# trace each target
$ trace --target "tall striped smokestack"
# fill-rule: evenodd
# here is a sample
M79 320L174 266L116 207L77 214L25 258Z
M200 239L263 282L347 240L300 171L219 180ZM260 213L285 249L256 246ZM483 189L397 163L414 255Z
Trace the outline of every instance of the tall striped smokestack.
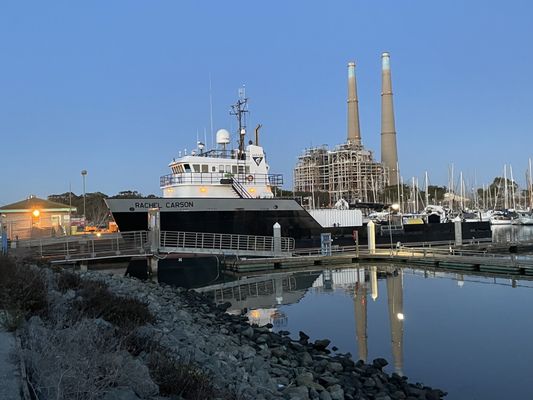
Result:
M358 103L356 82L355 73L355 62L348 62L348 97L347 101L348 105L348 132L347 136L348 142L353 143L351 144L361 145L360 125L359 120Z
M381 154L382 162L389 170L389 185L396 185L398 182L398 158L397 151L396 134L394 117L393 100L390 64L390 54L385 51L382 55L382 104L381 127Z

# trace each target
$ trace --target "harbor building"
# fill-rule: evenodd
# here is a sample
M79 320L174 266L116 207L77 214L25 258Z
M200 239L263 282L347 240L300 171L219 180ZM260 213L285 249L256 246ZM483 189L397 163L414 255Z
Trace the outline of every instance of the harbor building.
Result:
M386 142L383 150L384 158L384 163L376 162L372 151L364 148L361 138L359 118L357 89L354 62L349 62L348 67L348 96L347 141L331 150L325 145L304 150L303 154L298 157L297 165L294 169L294 191L315 193L320 192L328 193L330 206L344 199L348 204L361 203L376 203L381 201L381 194L386 186L397 183L397 179L392 177L390 173L397 174L397 164L388 160L397 160L396 147L390 144L393 137L395 142L394 122L392 107L392 92L388 89L390 85L390 69L385 77L387 80L386 89L387 97L386 106L382 108L382 112L388 116L381 119L385 121L387 134L381 136Z
M31 195L27 199L0 207L0 214L2 226L7 235L11 240L22 239L28 239L64 235L69 232L71 214L76 212L76 208L63 204L50 201Z

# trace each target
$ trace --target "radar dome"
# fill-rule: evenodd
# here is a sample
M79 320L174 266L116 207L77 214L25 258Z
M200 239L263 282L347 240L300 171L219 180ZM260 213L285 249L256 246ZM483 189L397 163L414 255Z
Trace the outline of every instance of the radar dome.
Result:
M217 144L226 144L230 143L230 134L228 130L224 129L221 129L216 132L216 140Z

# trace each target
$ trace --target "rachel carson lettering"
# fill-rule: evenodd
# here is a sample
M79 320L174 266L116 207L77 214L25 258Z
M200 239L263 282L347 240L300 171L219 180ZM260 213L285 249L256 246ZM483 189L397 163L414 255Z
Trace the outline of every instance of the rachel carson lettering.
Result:
M167 202L166 205L167 208L189 208L194 206L192 201L179 201L177 202Z
M135 202L135 208L160 208L160 206L158 202Z
M194 207L194 205L193 201L179 201L171 202L173 201L169 201L165 203L165 208L190 208ZM149 209L152 208L162 208L159 202L135 202L134 205L135 208Z

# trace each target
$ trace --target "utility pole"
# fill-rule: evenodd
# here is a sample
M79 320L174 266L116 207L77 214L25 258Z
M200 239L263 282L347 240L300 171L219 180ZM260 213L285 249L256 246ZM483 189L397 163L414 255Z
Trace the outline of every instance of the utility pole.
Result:
M83 184L83 216L84 226L85 228L86 220L86 185L85 187L87 171L86 170L82 170L81 172Z

